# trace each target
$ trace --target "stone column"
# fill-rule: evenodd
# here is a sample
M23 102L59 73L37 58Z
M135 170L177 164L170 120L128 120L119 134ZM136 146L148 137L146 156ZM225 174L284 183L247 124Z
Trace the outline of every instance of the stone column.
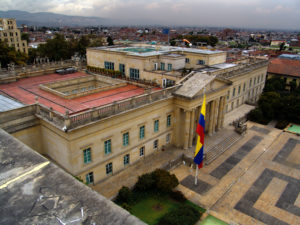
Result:
M222 129L224 126L224 122L225 112L226 114L225 108L227 100L226 101L226 96L223 96L223 110L221 118L221 122L220 123Z
M179 148L180 146L180 137L179 133L180 127L180 109L179 107L175 107L175 130L174 128L175 132L175 138L172 138L172 139L174 142L175 146Z
M213 133L215 133L216 129L218 116L219 112L219 106L220 102L219 99L217 99L213 102L215 102L214 113L214 117L213 122L214 120L213 127Z
M223 114L224 104L223 106L224 97L220 97L219 104L218 114L217 121L217 125L216 129L217 131L220 130L221 126L221 119Z
M211 101L210 106L209 122L208 135L211 136L212 136L213 132L214 119L215 109L215 101Z
M194 129L195 125L194 127L195 121L195 110L194 108L191 112L190 127L189 143L188 146L189 148L192 147L192 143L194 135L194 131L195 127Z
M191 112L189 111L185 111L185 116L184 131L184 141L183 146L184 150L187 150L188 148L189 140L190 124Z

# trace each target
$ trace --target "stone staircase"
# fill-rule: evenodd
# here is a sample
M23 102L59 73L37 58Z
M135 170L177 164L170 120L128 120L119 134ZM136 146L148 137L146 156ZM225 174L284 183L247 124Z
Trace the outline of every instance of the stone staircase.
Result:
M207 165L214 161L217 158L224 152L229 148L235 143L242 138L242 135L239 134L235 132L234 132L229 136L228 136L220 142L217 144L212 146L208 146L208 148L205 154L205 158L204 161L205 165Z

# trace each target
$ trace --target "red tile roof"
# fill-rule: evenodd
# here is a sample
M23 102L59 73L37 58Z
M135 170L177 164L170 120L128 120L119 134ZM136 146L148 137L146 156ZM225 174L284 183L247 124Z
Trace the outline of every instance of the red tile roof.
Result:
M293 60L287 59L278 58L271 60L268 67L268 73L280 74L285 75L291 76L298 77L300 78L300 60Z
M2 93L20 101L25 104L31 104L35 103L35 97L38 96L38 101L42 104L53 108L54 110L64 114L67 110L71 113L75 113L81 111L87 110L91 108L100 106L124 99L129 98L140 95L144 93L144 89L135 85L128 85L121 87L88 95L72 99L65 99L61 97L45 91L39 88L40 84L64 80L72 78L85 76L89 76L88 74L82 73L77 72L72 74L64 75L53 74L34 77L26 78L20 80L9 84L4 84L0 85L0 94Z

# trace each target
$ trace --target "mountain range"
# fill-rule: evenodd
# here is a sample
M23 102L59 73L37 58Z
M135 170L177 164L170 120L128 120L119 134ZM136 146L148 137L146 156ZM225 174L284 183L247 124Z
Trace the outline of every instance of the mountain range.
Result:
M60 14L46 12L30 13L25 11L15 10L9 10L7 11L0 11L0 18L15 18L18 25L25 24L29 26L49 26L53 27L70 26L75 26L79 27L88 26L92 26L111 25L118 24L118 21L113 20L99 17L93 17L75 16L71 16Z

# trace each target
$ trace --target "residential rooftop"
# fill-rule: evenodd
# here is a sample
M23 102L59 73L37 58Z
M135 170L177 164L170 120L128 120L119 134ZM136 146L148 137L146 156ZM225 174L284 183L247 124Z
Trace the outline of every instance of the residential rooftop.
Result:
M268 71L268 73L271 73L285 75L296 77L300 77L300 60L296 60L284 58L275 58L269 62Z

